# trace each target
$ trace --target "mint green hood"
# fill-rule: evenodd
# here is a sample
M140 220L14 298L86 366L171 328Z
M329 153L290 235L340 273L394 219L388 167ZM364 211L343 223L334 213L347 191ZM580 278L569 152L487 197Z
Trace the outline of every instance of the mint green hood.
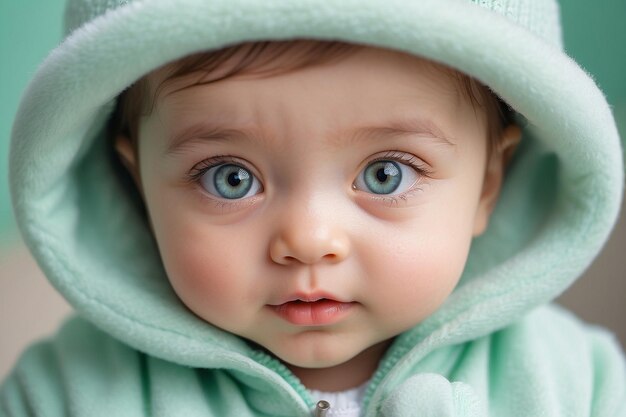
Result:
M589 76L563 53L557 5L551 0L489 1L447 0L400 1L356 0L134 0L70 0L66 17L68 36L45 60L24 95L13 129L10 174L13 204L23 236L49 280L82 317L67 324L54 341L33 349L24 359L21 384L19 372L10 377L3 394L17 411L18 398L37 398L18 387L38 387L51 398L66 398L76 410L89 410L94 397L75 394L83 389L97 397L98 378L112 383L121 376L105 366L100 371L92 362L115 363L127 372L128 391L111 388L101 415L148 415L142 402L177 401L197 410L197 415L305 415L313 404L305 390L282 365L239 339L195 317L178 299L167 281L155 244L140 209L119 180L105 127L119 93L142 75L167 62L189 54L249 40L308 38L336 39L391 48L426 57L462 70L490 87L516 110L524 131L523 141L512 163L488 231L474 242L463 278L442 309L396 340L374 377L366 398L366 414L408 415L417 408L423 416L484 416L488 409L511 415L564 415L618 415L617 407L625 402L624 366L616 345L600 332L588 331L566 314L543 306L564 291L592 261L608 237L617 215L623 187L622 152L613 117L603 96ZM159 400L146 393L168 380L178 387ZM56 362L56 370L43 374L33 363ZM116 405L115 395L136 397L137 404ZM69 394L50 388L56 376L64 381ZM76 369L83 384L78 384L64 369ZM82 352L77 363L67 352ZM100 415L93 408L83 415ZM85 343L85 336L101 343Z

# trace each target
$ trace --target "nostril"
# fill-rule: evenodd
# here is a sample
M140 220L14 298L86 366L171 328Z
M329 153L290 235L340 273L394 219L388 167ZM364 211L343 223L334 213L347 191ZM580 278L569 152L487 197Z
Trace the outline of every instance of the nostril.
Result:
M300 235L292 236L286 233L279 234L272 239L269 249L270 258L276 263L286 265L291 265L300 263L305 264L314 264L320 262L331 263L335 263L339 262L347 256L349 252L349 243L347 237L342 234L324 232L322 229L322 232L304 235L301 230Z
M285 263L290 263L299 262L297 258L296 257L287 255L282 258L287 262Z

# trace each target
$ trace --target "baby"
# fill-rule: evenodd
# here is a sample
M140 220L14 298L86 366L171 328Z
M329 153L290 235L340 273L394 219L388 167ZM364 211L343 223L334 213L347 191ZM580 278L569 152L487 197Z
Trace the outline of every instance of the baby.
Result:
M553 2L481 2L443 1L403 4L405 13L378 1L310 1L118 2L71 1L67 11L68 39L49 57L26 94L15 124L11 162L13 198L21 228L42 268L78 312L55 336L28 349L0 390L0 410L7 415L308 416L590 416L625 416L626 386L623 355L610 335L547 303L569 285L593 259L613 225L621 195L620 145L608 107L592 81L559 50L558 19ZM531 56L509 51L513 45Z
M116 147L141 191L168 278L183 303L204 320L262 346L282 360L307 387L334 391L359 386L371 377L393 338L427 318L445 301L461 277L472 238L484 232L503 177L504 154L519 140L519 129L504 126L497 99L477 83L460 74L420 58L388 50L342 44L298 41L289 43L243 45L212 54L195 55L168 65L143 79L121 98Z

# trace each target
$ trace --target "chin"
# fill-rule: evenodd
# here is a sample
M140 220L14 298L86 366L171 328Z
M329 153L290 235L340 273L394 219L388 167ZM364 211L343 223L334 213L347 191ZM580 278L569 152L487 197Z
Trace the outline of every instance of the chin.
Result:
M328 368L340 365L348 361L358 354L358 352L352 355L338 354L338 352L326 353L316 352L298 352L295 354L283 354L283 352L279 355L275 354L280 360L292 366L303 368L309 368L313 369Z
M302 368L309 368L314 369L334 367L346 363L361 353L363 349L351 348L343 344L327 344L318 342L309 344L304 346L298 346L291 349L286 349L284 345L276 349L269 348L270 352L284 362L289 365Z
M392 342L393 338L377 341L370 344L349 344L349 339L345 338L336 344L319 344L302 349L291 351L281 349L273 354L289 366L310 369L320 369L344 366L346 370L353 367L360 368L376 368L380 360Z

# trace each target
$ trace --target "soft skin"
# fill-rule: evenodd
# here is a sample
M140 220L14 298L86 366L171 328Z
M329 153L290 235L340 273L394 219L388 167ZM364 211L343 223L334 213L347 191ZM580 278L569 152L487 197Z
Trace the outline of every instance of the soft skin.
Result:
M310 389L335 390L356 386L369 378L392 338L425 319L444 303L461 276L472 239L485 230L502 181L504 155L519 136L515 128L506 129L495 152L488 158L486 115L462 95L450 75L414 56L368 47L340 60L287 73L260 76L240 75L210 84L177 89L189 79L167 84L158 94L153 112L141 119L138 156L126 137L118 137L115 146L136 180L144 199L166 272L177 295L188 308L207 322L259 344L284 362ZM292 323L273 306L318 293L344 303L341 314L331 314L329 323ZM231 200L215 194L209 166L234 163L256 178L246 197ZM396 161L405 179L391 195L373 193L362 179L363 171L375 160ZM249 135L215 133L217 128L245 130ZM163 71L150 75L153 88L162 80ZM367 133L357 131L364 128L377 128Z

